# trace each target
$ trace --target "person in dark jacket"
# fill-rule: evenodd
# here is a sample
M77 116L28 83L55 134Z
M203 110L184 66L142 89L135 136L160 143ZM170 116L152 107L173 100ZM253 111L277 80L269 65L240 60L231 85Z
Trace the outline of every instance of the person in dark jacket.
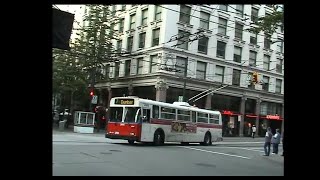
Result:
M271 128L269 127L268 126L267 131L265 135L265 140L264 149L265 153L264 156L269 156L270 154L271 139L273 135L271 131Z
M284 131L282 134L282 145L283 151L281 156L284 156L284 150L285 152L284 147L285 149L284 142Z
M273 150L272 154L278 154L278 147L280 143L281 136L280 133L280 129L276 129L276 133L272 138L271 142L273 145Z

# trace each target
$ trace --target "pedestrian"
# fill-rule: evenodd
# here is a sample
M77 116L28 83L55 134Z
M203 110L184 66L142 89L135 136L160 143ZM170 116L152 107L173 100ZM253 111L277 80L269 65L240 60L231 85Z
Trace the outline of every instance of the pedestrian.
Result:
M271 139L273 135L271 131L271 128L269 127L268 126L267 131L265 135L265 140L264 149L265 153L264 156L269 156L270 154Z
M252 127L252 138L255 138L256 128L254 124Z
M281 136L280 133L280 129L276 129L276 132L274 136L272 136L272 138L271 142L273 146L273 150L272 154L278 154L278 147L280 143Z
M283 151L281 156L284 156L284 151L285 153L284 147L285 149L284 140L284 132L283 130L282 137L282 147Z

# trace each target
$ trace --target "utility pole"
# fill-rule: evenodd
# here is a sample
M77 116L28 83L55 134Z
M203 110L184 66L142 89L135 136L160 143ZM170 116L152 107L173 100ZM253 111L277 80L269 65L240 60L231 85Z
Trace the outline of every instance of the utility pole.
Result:
M184 71L184 79L183 94L183 103L186 99L186 88L187 74L187 70L188 60L188 56L185 62Z

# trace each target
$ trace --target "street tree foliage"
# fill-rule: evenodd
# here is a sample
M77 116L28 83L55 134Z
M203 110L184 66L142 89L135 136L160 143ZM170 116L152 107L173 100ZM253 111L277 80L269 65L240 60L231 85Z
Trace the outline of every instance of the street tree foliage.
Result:
M118 21L118 17L115 16L115 12L111 10L109 5L86 5L85 10L86 11L83 17L84 24L79 27L73 27L73 31L77 33L78 36L71 45L71 51L66 51L57 49L53 49L53 93L69 96L69 102L64 103L72 106L74 100L78 100L89 101L89 91L88 87L91 82L92 73L96 73L94 77L105 76L102 73L101 69L103 69L103 63L109 62L110 56L115 52L115 48L112 45L111 41L114 39L118 39L116 34L114 32L114 26Z
M266 34L272 35L274 33L282 26L283 28L284 22L284 15L283 6L277 5L272 5L272 13L263 17L258 18L258 21L253 23L249 29L247 30L250 32L257 34L261 32L263 32Z

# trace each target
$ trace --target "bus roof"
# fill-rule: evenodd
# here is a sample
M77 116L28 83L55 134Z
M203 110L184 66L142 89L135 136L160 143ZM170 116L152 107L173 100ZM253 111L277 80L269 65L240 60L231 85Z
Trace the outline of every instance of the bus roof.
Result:
M202 109L192 106L186 106L174 104L162 102L146 99L141 98L134 96L129 96L125 97L114 97L110 100L115 99L126 99L130 98L138 100L141 103L146 103L154 105L166 107L175 108L182 110L196 111L199 112L211 114L222 114L218 111L217 111ZM182 102L181 104L183 104Z

